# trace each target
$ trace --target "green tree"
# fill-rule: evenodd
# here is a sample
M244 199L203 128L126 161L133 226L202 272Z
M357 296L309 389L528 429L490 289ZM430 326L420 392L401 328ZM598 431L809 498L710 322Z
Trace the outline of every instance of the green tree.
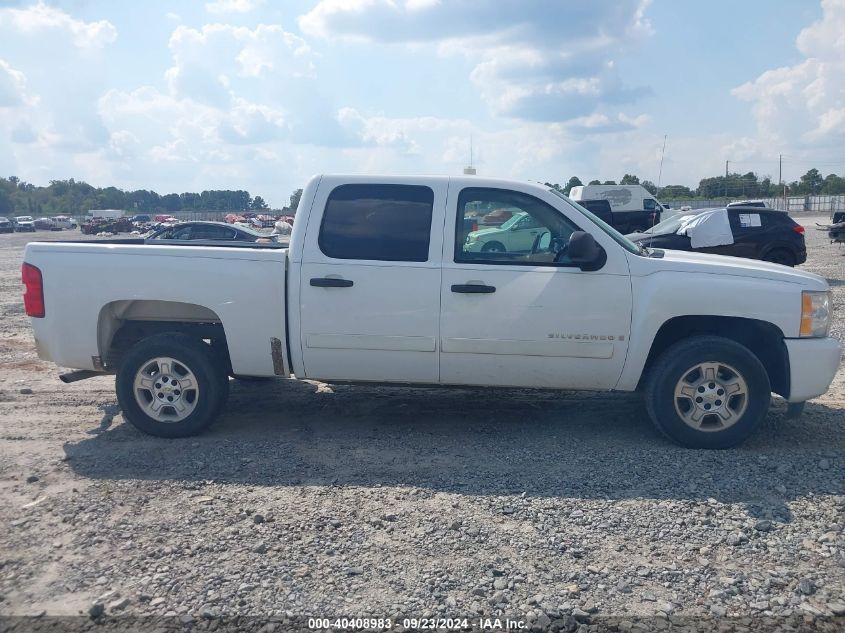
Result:
M683 185L668 185L660 189L660 197L664 199L691 198L695 196L695 192L688 187Z
M583 186L583 182L576 176L572 176L564 187L563 192L565 195L569 195L573 187L579 186Z
M812 168L800 178L802 193L805 193L813 195L817 194L821 191L824 181L818 169Z
M302 189L296 189L290 196L290 204L289 208L291 212L295 214L299 204L303 191Z
M616 182L612 180L608 180L603 183L605 185L617 185L617 183Z
M14 207L10 196L4 189L0 188L0 216L13 215Z
M620 182L621 185L635 185L640 184L639 178L635 175L628 174L626 173L623 177Z
M250 208L254 210L264 210L269 209L269 206L261 196L255 196L252 200L250 204Z
M592 180L587 184L592 185L600 185L602 184L600 180L594 179L596 180Z
M822 192L829 195L840 195L845 193L845 178L839 176L835 174L830 174L824 178L824 183L822 188Z
M181 200L179 194L172 193L162 196L160 200L164 210L170 213L174 213L178 212L181 208Z
M658 191L656 185L652 182L648 180L644 180L641 184L651 195L657 195Z

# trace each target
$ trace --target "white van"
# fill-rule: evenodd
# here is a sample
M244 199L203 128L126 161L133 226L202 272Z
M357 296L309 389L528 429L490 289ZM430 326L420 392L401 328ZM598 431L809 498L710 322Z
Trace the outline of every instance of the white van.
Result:
M624 234L642 231L660 222L664 207L641 185L587 185L572 187L569 196L571 200L575 201L603 199L609 201L612 211L612 226Z
M99 218L116 219L124 216L124 210L110 209L100 209L96 210L88 210L86 216L90 219L95 218Z

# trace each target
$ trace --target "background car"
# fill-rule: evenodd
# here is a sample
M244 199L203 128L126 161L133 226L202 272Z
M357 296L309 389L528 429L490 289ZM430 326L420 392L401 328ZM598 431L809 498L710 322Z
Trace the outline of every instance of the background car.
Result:
M54 225L60 229L74 229L79 227L76 220L68 216L59 215L53 218Z
M34 225L37 230L61 230L55 223L52 218L46 217L37 218L34 222Z
M153 218L148 214L136 214L131 217L130 220L133 224L144 224L151 223Z
M762 200L747 200L745 201L735 201L728 203L727 208L739 207L749 207L766 208L770 208L766 202Z
M205 241L248 242L264 241L269 242L277 242L279 237L269 233L262 233L246 227L219 222L193 221L195 222L187 222L158 230L147 236L146 241L159 241L163 240L186 241L201 240Z
M12 221L8 218L4 217L0 217L0 233L10 233L14 232L14 225Z
M493 253L508 252L529 252L540 232L546 229L536 219L526 212L523 211L515 214L498 228L481 228L468 234L465 248L466 252L489 252Z
M14 218L15 222L15 230L18 232L35 232L36 229L33 218L30 216L17 216Z
M754 207L730 207L725 208L697 210L691 214L679 214L656 225L645 233L630 234L626 236L635 243L648 247L709 253L763 260L789 266L805 263L807 254L804 236L804 227L798 224L785 212L766 208ZM691 234L693 220L702 221L704 215L711 216L717 214L726 214L732 243L693 248Z
M484 215L479 218L479 225L497 227L501 225L512 217L514 213L513 211L505 209L496 209Z
M826 229L827 230L829 239L833 242L845 242L845 221L840 222L829 225Z

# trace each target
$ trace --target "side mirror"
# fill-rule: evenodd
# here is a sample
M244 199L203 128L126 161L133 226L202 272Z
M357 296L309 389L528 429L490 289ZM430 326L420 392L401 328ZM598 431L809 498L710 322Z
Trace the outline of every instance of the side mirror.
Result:
M567 252L570 261L577 264L582 271L592 271L599 270L605 263L607 258L604 250L595 240L591 234L581 231L574 231L570 237Z

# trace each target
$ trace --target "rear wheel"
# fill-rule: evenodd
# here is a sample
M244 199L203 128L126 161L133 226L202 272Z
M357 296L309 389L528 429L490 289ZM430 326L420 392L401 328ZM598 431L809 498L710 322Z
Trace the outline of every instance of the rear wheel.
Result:
M507 251L504 245L497 241L493 241L485 244L482 248L482 252L489 253L503 253Z
M645 393L646 407L655 425L672 440L686 447L720 449L739 444L752 434L768 411L771 397L771 387L765 368L752 352L737 342L717 336L695 336L675 344L665 351L654 363L647 379Z
M128 350L121 361L116 378L116 393L125 419L145 433L162 437L182 437L199 433L212 423L228 394L228 379L217 362L210 346L201 341L179 333L158 334L141 340Z
M775 263L787 266L794 267L796 263L796 259L792 253L785 249L777 248L768 252L763 258L764 261Z

